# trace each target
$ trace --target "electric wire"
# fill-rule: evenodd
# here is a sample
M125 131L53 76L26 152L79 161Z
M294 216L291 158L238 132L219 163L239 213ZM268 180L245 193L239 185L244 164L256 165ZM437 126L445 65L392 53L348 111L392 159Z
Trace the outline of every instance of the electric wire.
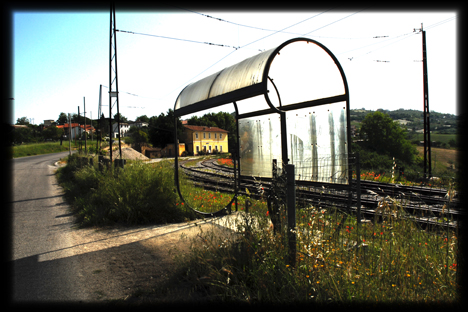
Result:
M179 8L195 14L201 15L205 17L217 20L221 22L224 22L238 26L264 31L275 32L280 32L286 34L298 35L303 36L304 34L296 32L281 31L253 26L238 23L219 18L195 11L188 9L180 7L177 8ZM339 37L319 36L315 36L313 37L320 38L341 39L369 39L369 37L356 37L352 38L348 37ZM355 14L359 12L357 12L352 14L351 15ZM331 23L332 24L335 22Z
M365 10L366 9L363 9L359 11L351 14L335 21L333 21L333 22L318 28L312 31L308 32L302 35L305 36L311 33L326 27L338 22L352 16Z
M214 43L198 41L188 39L184 39L172 37L158 35L142 33L124 30L116 29L116 31L124 33L134 34L139 35L155 37L167 39L176 40L194 43L203 44L214 46L224 47L238 49L239 47L232 46L228 45Z
M368 54L373 53L373 52L389 46L394 44L402 40L406 39L415 35L419 34L419 32L417 32L413 31L414 32L399 35L391 37L388 39L374 43L361 47L343 52L336 54L340 55L365 48L373 45L380 44L381 44L388 41L392 41L394 42L392 42L388 44L369 51L365 53L361 54L357 56L353 56L349 58L350 60L361 57ZM454 16L446 19L435 23L431 25L430 25L424 29L425 31L432 28L437 27L448 22L455 20L457 17L456 15ZM400 39L395 41L394 40L401 37L404 37Z
M304 22L308 20L316 17L322 14L331 10L331 9L328 10L320 13L308 18L289 26L263 37L253 41L238 48L240 49L244 48L254 43L259 41L276 34L284 30L292 27ZM183 84L179 86L170 92L165 96L164 95L163 99L167 97L170 94L181 87L188 84L191 81L199 76L218 63L226 58L233 53L238 50L238 49L235 50L229 53L217 61L189 80Z

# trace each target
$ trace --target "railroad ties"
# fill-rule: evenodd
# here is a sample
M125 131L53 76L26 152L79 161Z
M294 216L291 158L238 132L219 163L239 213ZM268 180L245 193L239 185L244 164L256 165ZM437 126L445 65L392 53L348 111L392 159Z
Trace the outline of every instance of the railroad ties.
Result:
M386 205L396 205L404 208L404 214L398 217L408 218L422 224L449 227L454 228L458 226L458 221L462 214L460 202L456 197L449 201L446 190L420 186L410 186L370 181L361 181L361 216L365 219L374 218L375 214L384 216L387 212L380 209ZM324 208L331 207L353 212L357 211L355 193L352 199L351 207L348 206L348 191L335 185L319 186L301 181L296 181L296 196L298 205L306 207L315 206ZM234 193L234 173L233 168L218 164L216 159L200 160L196 166L186 166L183 160L180 165L189 180L193 181L195 185L210 190L230 193ZM267 178L257 179L251 178L242 178L238 190L239 195L247 195L246 189L248 189L248 196L260 199L263 195L259 190L259 182L265 192L270 188L271 180Z

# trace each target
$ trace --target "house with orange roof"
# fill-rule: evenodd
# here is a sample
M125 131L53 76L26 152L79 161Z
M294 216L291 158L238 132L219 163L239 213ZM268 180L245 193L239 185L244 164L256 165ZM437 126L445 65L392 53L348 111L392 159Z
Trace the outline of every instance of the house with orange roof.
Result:
M89 135L90 133L95 131L95 128L91 125L86 125L86 130L84 125L81 125L77 123L71 123L71 127L70 129L70 124L67 123L63 125L57 125L57 128L63 129L65 135L69 136L72 140L79 137L80 135L86 131Z

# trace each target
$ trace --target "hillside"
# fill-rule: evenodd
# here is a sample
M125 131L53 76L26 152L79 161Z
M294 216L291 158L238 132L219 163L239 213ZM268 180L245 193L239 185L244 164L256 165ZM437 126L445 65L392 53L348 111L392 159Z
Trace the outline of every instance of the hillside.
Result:
M454 147L453 143L457 141L457 124L458 116L451 114L445 114L432 111L430 113L430 119L431 141L437 146ZM424 124L422 111L409 109L388 110L378 109L382 112L389 115L394 121L399 123L403 128L407 130L408 137L412 142L423 141L423 128ZM364 119L367 114L374 112L373 110L359 109L351 109L350 113L351 121L351 125L356 127L358 130L360 127L360 122Z
M410 131L418 132L423 130L423 112L418 110L404 109L400 109L392 111L380 109L378 110L389 115L393 120L398 122L404 126ZM432 111L430 113L430 128L432 133L451 134L456 134L457 124L457 116L452 114L445 114ZM367 114L373 112L372 110L358 109L351 109L351 121L359 122L362 121Z

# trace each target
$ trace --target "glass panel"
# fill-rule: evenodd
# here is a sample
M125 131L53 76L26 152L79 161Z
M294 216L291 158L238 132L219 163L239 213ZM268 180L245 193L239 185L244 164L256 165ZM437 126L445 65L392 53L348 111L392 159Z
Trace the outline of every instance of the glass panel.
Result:
M291 164L295 164L296 180L312 181L344 184L348 183L347 141L346 118L346 102L341 102L292 111L286 113L288 141L288 155Z
M280 118L279 114L271 114L243 119L239 120L240 152L240 165L241 175L260 177L272 177L272 159L278 159L278 168L282 168L281 161L281 141Z
M285 46L274 58L270 68L269 75L278 89L283 106L312 100L345 94L344 84L339 70L333 60L328 53L319 46L311 42L299 41ZM269 96L276 93L274 89L268 86Z

